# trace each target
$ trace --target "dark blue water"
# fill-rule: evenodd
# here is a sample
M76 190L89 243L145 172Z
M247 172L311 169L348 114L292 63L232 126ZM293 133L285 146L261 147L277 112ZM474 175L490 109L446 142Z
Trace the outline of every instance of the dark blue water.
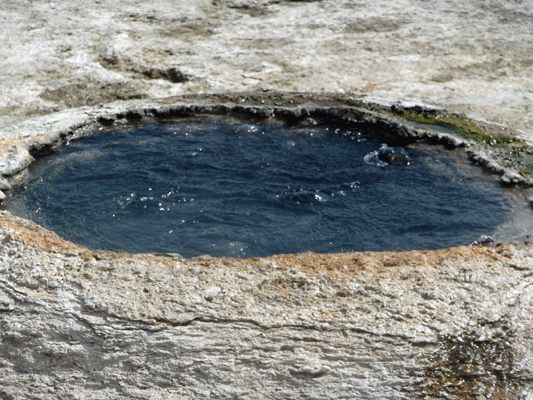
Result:
M295 129L272 125L247 125L214 120L203 120L147 125L126 130L107 131L72 142L56 155L39 161L31 170L33 178L24 189L13 194L8 207L13 213L30 218L70 240L91 248L122 250L130 252L174 252L188 257L205 254L238 257L257 256L308 251L332 252L379 250L432 249L464 244L480 234L490 234L505 220L507 208L503 194L496 188L461 177L453 160L443 152L429 155L414 149L392 149L408 158L410 165L391 165L379 159L377 152L391 149L378 142L367 140L357 133L326 126Z

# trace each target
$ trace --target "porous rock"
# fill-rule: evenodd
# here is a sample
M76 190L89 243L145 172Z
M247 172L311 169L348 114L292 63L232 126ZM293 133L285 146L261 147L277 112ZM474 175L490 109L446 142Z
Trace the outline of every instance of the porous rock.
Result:
M27 388L32 387L32 396L45 399L73 396L80 399L159 398L240 398L247 399L328 398L392 399L434 395L448 386L469 398L474 383L477 394L503 393L511 399L532 388L529 378L533 373L531 328L533 321L533 251L504 246L497 249L481 247L397 253L356 253L321 255L309 253L242 260L202 257L188 260L177 257L94 252L76 246L33 224L4 212L0 219L0 394L7 398L29 398ZM449 363L455 348L450 343L464 343L461 374ZM464 374L471 376L465 385Z

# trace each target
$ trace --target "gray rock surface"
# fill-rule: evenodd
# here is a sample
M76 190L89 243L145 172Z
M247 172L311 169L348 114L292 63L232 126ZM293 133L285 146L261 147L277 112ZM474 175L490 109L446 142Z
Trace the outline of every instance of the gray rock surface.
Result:
M30 154L27 149L17 144L13 144L15 145L10 146L4 151L2 151L3 157L0 163L0 174L6 176L12 176L28 167L34 160L34 159Z
M5 213L0 219L0 393L5 398L28 398L28 389L36 398L240 398L247 399L328 398L389 399L416 398L423 394L434 399L444 390L453 398L471 398L475 394L504 399L532 396L533 253L529 250L516 251L511 245L493 249L482 247L423 252L318 255L310 253L243 260L214 259L206 256L188 261L174 255L130 255L89 251L75 246L33 224Z
M405 0L332 0L310 1L264 0L151 0L103 0L84 2L9 0L0 3L0 127L26 115L126 99L156 98L187 93L268 90L346 93L359 94L371 100L430 104L469 114L530 133L533 119L530 107L533 96L533 42L531 38L533 10L529 1L475 0L471 1Z
M204 257L187 261L177 255L131 255L82 249L32 223L3 212L0 218L0 399L188 399L192 398L293 399L533 399L533 249L505 245L497 248L465 247L426 252L280 255L264 259L233 260ZM332 98L345 92L355 102L432 106L469 114L491 123L491 130L531 140L533 85L532 39L533 9L528 1L503 2L494 0L454 1L319 0L315 1L261 0L98 0L87 2L9 0L0 2L0 162L0 190L5 191L24 181L32 155L44 155L102 125L131 123L155 115L175 114L186 98L161 99L185 94L269 91L332 92L321 106L330 107ZM253 117L266 117L274 108L281 117L308 118L308 108L288 109L275 104L270 108L240 108ZM494 161L490 155L469 150L472 156L511 183L524 178ZM359 118L389 127L397 123L366 110ZM465 142L441 132L432 133L440 140L460 148ZM400 125L398 133L428 136L424 130ZM209 102L208 95L198 109L209 103L215 110L223 101Z

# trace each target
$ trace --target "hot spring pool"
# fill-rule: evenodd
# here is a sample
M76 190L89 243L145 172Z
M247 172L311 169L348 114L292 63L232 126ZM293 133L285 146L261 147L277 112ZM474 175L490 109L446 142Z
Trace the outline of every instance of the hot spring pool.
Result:
M426 152L413 148L393 148L369 139L356 132L330 125L292 129L278 124L258 125L214 119L157 123L124 129L107 130L72 142L53 157L43 158L31 167L31 181L13 193L6 208L14 214L28 218L56 232L65 238L93 249L121 250L133 252L179 253L187 257L202 255L245 257L309 251L328 253L332 252L431 249L462 245L482 234L491 234L507 219L510 208L502 191L494 184L464 174L460 165L445 151ZM392 162L379 153L401 154L401 162Z

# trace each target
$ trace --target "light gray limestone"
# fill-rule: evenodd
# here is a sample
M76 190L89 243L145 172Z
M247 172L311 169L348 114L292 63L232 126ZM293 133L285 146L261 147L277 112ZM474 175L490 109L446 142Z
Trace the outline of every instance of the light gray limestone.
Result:
M5 213L0 216L0 399L208 399L212 398L273 399L396 399L437 398L468 399L533 399L533 250L504 246L498 249L462 248L431 252L282 256L264 260L182 259L178 255L136 256L87 251L70 244L32 224ZM529 1L345 0L298 1L276 0L99 0L86 2L9 0L0 2L0 135L2 150L0 191L24 182L31 152L47 152L106 123L122 124L142 116L173 111L187 100L157 100L187 94L269 91L291 91L346 94L367 104L416 106L423 105L467 114L479 121L489 121L494 131L531 141L533 86L533 9ZM484 153L470 153L511 183L520 178ZM283 106L245 109L257 117L288 113ZM461 140L437 133L455 146L466 146ZM425 130L401 127L404 132L426 135ZM224 108L221 100L200 103ZM370 112L364 118L382 118Z

